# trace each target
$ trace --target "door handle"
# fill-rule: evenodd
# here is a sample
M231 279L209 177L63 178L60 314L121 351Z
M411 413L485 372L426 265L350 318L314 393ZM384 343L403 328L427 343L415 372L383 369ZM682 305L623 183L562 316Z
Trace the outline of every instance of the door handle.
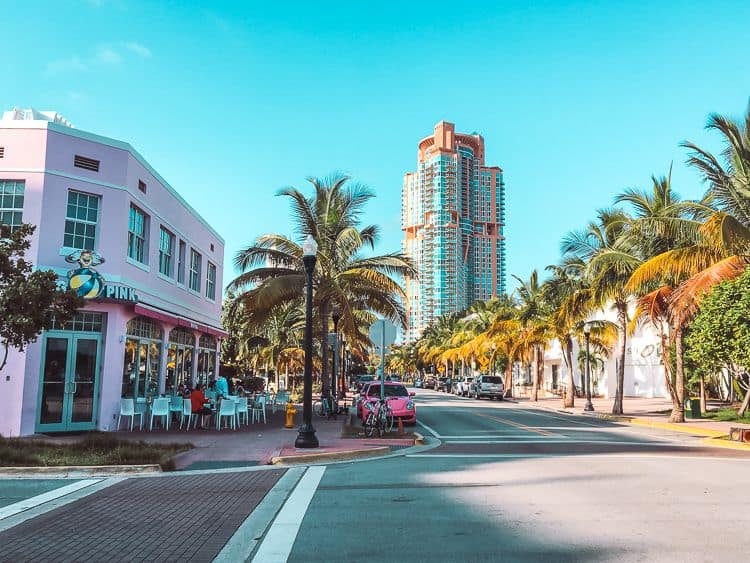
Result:
M72 393L74 396L77 392L77 381L73 381L72 383L73 385L73 389Z

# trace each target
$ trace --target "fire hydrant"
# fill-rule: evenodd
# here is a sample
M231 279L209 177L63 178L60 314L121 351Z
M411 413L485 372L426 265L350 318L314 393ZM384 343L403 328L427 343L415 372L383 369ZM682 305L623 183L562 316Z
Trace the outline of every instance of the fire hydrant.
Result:
M294 428L294 416L297 412L292 403L290 399L286 406L286 419L285 428L290 428L288 429Z

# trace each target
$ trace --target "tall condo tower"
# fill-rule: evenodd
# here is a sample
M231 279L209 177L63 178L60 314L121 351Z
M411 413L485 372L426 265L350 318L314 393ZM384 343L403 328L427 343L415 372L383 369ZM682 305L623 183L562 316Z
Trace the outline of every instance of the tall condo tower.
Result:
M405 234L403 249L416 266L418 277L406 279L408 328L405 340L414 341L432 321L442 315L463 310L477 300L486 300L505 292L505 239L503 235L505 220L505 192L501 167L486 166L484 140L481 135L456 133L454 124L442 120L434 127L434 134L422 139L418 146L418 171L405 174L402 195L402 229Z

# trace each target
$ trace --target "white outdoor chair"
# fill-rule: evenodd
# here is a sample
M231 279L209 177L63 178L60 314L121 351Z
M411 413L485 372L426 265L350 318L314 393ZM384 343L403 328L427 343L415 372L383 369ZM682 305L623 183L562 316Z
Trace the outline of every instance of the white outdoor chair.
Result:
M158 398L153 400L150 416L149 430L153 432L153 426L154 418L164 418L164 428L169 431L169 420L170 416L169 399L165 398Z
M180 412L181 417L180 420L180 429L182 429L185 420L187 417L187 425L186 430L190 430L190 425L194 420L194 427L198 426L197 425L198 415L192 413L192 404L190 399L182 399L182 409Z
M143 425L143 412L135 412L135 406L133 398L121 398L120 405L120 410L117 421L117 430L120 430L121 421L122 417L130 417L130 431L133 432L134 423L134 419L137 415L139 418L139 429L142 429Z
M173 395L169 397L170 401L169 406L170 415L170 419L173 419L173 417L182 413L183 409L183 397L179 395Z
M249 424L250 420L249 406L247 397L239 397L236 403L236 411L238 424L241 425L243 416L244 414L245 424Z
M236 413L237 411L235 402L231 400L222 400L216 417L217 425L217 430L221 430L221 422L222 418L228 418L227 427L231 424L232 429L236 429Z
M272 405L273 405L272 412L276 412L276 407L280 406L283 410L289 398L289 393L285 392L278 392L275 396Z
M252 409L253 419L253 423L257 420L262 416L264 423L267 423L266 414L266 405L267 397L264 395L259 395L256 399Z

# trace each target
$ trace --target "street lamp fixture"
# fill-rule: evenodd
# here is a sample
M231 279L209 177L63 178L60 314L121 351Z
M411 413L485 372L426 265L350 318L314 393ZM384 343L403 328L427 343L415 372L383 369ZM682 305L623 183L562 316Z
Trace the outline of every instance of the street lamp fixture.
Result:
M317 448L319 444L312 422L312 335L313 297L313 274L316 262L317 244L312 235L308 235L303 246L303 262L306 275L306 308L304 338L304 353L303 406L303 424L300 428L295 444L296 448Z
M585 368L586 372L585 376L586 398L586 402L584 407L584 411L593 413L594 409L591 399L591 378L590 355L590 343L591 323L586 322L583 328L585 337L586 353L586 361Z

